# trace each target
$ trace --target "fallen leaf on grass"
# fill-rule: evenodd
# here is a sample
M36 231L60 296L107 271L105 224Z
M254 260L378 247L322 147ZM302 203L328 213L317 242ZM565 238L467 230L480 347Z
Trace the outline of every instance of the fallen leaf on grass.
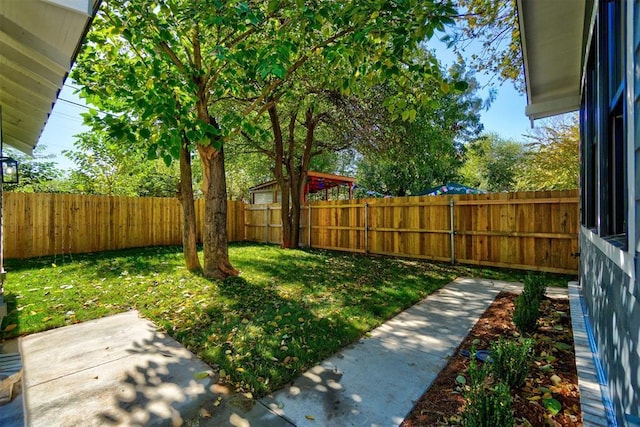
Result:
M563 351L567 351L572 350L572 346L567 344L563 342L556 342L554 345L554 347L558 349Z
M546 409L554 416L559 413L562 408L562 407L561 403L557 400L552 398L551 399L547 399L543 400L543 404Z
M201 380L206 378L209 377L210 373L210 371L200 371L202 372L197 372L193 375L196 380Z
M17 326L17 324L11 324L7 326L4 330L4 332L9 332L16 328Z

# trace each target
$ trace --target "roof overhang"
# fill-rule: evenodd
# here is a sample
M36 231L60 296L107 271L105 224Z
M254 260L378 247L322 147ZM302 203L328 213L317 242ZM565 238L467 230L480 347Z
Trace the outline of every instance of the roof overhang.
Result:
M102 0L0 0L0 100L2 143L29 154L36 145L64 82L74 61L83 39Z
M527 96L528 101L525 114L533 120L578 110L580 105L580 88L585 40L585 23L589 0L517 0L518 12L524 64Z

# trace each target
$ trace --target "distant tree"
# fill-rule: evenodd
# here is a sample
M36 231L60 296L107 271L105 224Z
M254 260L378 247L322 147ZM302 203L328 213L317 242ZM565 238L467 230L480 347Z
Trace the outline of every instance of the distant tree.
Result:
M459 171L463 184L493 192L512 191L516 190L516 183L519 169L523 167L523 162L527 148L517 141L503 139L494 133L489 133L473 141L465 146L465 161Z
M461 151L463 143L477 137L482 130L479 114L482 102L475 94L477 83L471 74L467 74L462 77L469 85L463 90L456 90L452 87L445 92L434 82L426 82L420 89L430 97L430 102L418 107L413 121L387 120L384 124L387 129L381 136L382 140L371 146L367 144L360 147L363 155L358 165L358 185L370 190L385 194L400 196L415 194L429 187L455 179L462 160ZM465 72L457 67L450 73L458 77ZM453 81L450 76L444 83Z
M253 151L247 151L245 147L236 143L229 143L227 146L227 158L225 167L227 180L227 192L229 200L249 200L249 188L262 183L273 179L272 166L270 162L265 160L264 156Z
M580 171L579 162L579 145L580 137L578 115L572 114L550 119L542 126L536 128L526 136L529 140L528 146L529 150L525 155L523 167L519 168L516 177L517 182L516 189L525 191L564 190L578 188Z
M64 155L78 166L72 171L69 180L72 191L88 194L94 194L138 196L175 197L179 179L179 172L176 165L168 166L159 160L148 160L145 153L137 147L124 144L115 140L104 132L93 131L79 134L74 144L74 149L62 151Z
M54 193L61 192L65 192L65 186L63 180L63 172L58 168L57 163L52 160L55 156L43 154L47 148L43 145L37 145L33 152L33 156L29 156L11 148L4 149L4 154L13 158L19 162L19 184L4 184L2 188L6 191L25 192L33 193L36 192Z

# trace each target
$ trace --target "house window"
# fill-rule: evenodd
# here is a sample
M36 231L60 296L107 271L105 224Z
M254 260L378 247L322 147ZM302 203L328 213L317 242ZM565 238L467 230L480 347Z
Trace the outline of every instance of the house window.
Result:
M596 216L598 206L596 196L597 157L596 120L597 83L596 76L596 59L595 44L590 50L587 65L585 79L584 95L581 107L581 198L581 212L582 224L588 228L595 229L597 225Z
M615 98L622 86L624 78L624 58L625 52L624 48L625 30L623 10L623 1L619 0L608 0L606 5L607 23L608 30L606 35L607 39L608 60L609 68L609 88L610 100Z
M606 200L606 209L604 217L605 221L603 225L603 235L612 237L622 246L626 246L626 219L627 205L626 170L624 110L621 96L609 116L609 135L606 146L605 159L607 190L605 194Z
M625 84L624 73L625 56L624 51L625 29L623 17L624 7L624 2L617 0L609 0L603 10L606 15L607 30L603 37L606 41L607 55L607 72L605 76L609 79L607 100L608 112L606 134L603 146L603 181L607 191L603 192L603 217L601 223L603 236L610 237L611 241L626 248L626 233L627 199L626 176L624 97Z
M626 2L618 0L600 0L599 11L596 22L596 30L588 52L583 85L581 112L581 139L582 171L581 180L582 222L584 226L595 230L614 245L627 249L627 238L628 204L626 158L626 109L624 101L626 83L625 76L625 26L624 17Z

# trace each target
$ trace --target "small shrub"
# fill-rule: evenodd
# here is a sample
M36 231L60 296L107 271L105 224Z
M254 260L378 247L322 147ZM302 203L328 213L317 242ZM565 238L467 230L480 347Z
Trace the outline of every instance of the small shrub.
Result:
M471 350L471 360L468 368L467 373L469 377L469 386L471 389L482 388L484 387L485 381L490 371L486 363L478 363L476 357L476 350L474 345Z
M491 345L490 351L492 362L490 365L491 370L496 380L504 382L512 388L520 388L524 383L529 371L533 356L532 350L533 346L533 341L529 339L520 340L520 342L513 340L505 340L501 338Z
M507 426L513 425L513 413L511 409L511 398L509 386L502 382L493 387L488 386L489 382L488 378L491 371L489 363L481 363L477 362L475 348L471 349L471 360L467 372L469 379L468 386L465 393L465 398L467 402L463 416L463 425L471 427L484 427Z
M519 331L524 334L527 334L536 330L537 325L537 321L540 315L540 301L529 294L525 292L522 292L515 301L515 306L513 318L514 323Z
M480 387L476 388L471 388L467 394L467 403L463 415L463 424L468 427L486 427L509 426L514 425L514 421L513 412L511 408L511 398L509 386L501 382L491 388Z
M524 293L538 301L542 301L546 291L546 279L544 275L539 275L529 274L524 280Z

